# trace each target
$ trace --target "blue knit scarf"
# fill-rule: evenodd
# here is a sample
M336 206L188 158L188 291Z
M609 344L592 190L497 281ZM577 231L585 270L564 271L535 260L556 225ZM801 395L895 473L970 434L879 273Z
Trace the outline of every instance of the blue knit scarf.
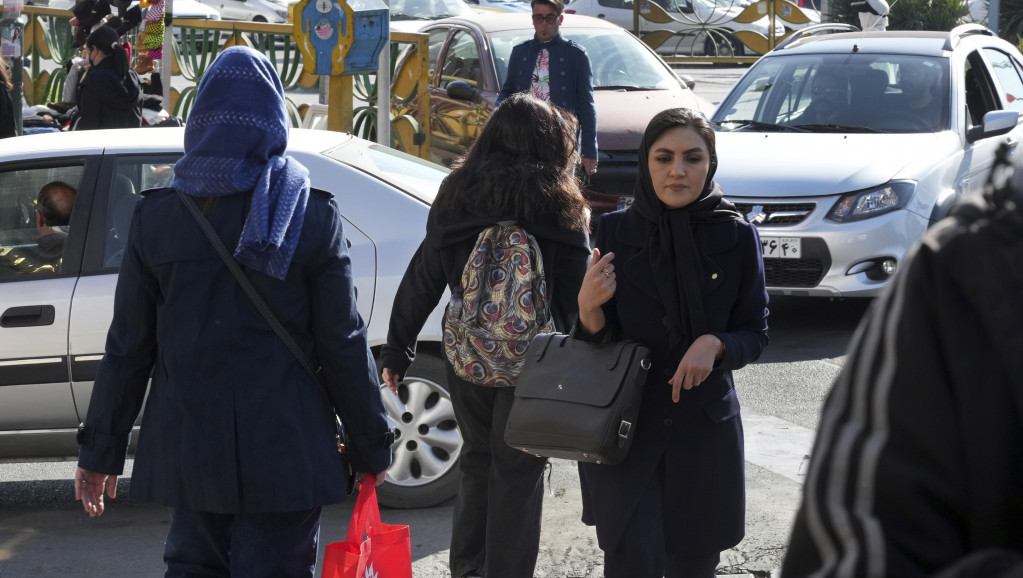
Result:
M185 155L177 162L172 187L197 197L218 197L253 191L250 207L234 256L242 264L281 280L285 278L300 237L310 189L309 171L302 164L285 154L290 128L281 81L268 59L263 55L247 47L235 46L222 52L202 78L195 101L187 120L184 141Z

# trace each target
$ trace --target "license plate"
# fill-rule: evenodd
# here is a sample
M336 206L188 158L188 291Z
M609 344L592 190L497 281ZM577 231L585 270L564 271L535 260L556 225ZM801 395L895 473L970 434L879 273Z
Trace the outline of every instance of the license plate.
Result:
M762 236L760 238L764 258L777 258L794 259L802 257L801 244L801 238L797 237L784 237Z

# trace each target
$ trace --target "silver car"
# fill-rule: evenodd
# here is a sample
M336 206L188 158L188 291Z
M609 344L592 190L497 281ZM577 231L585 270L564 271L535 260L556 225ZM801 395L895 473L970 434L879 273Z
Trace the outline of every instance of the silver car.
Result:
M745 73L714 113L719 163L716 179L726 195L760 231L768 292L774 294L835 297L870 297L878 294L898 269L910 248L959 198L981 191L1001 145L1014 155L1023 130L1018 121L1023 108L1023 55L1013 46L974 23L946 32L844 32L792 39L761 58ZM821 25L841 29L847 25Z
M0 140L0 461L76 458L75 428L84 419L111 318L116 279L133 207L142 190L169 185L175 161L182 155L183 128L136 129L45 134ZM293 129L288 152L309 168L313 187L334 194L342 211L351 254L360 314L367 323L370 345L376 350L385 342L393 296L411 257L423 237L428 208L447 169L342 133ZM383 387L380 391L392 425L398 429L393 464L380 491L380 502L393 507L425 507L445 501L457 491L461 439L447 393L440 344L440 309L425 325L418 358L396 396ZM59 179L78 189L60 261L44 265L31 257L37 245L36 198L43 185Z

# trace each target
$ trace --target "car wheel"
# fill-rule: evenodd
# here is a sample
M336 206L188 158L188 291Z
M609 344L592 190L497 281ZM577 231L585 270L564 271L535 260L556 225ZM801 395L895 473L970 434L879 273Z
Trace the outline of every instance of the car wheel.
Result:
M446 373L443 361L437 356L421 351L398 387L398 396L381 384L381 393L390 426L396 430L392 463L387 472L386 480L378 489L378 500L381 505L393 508L422 508L434 506L450 499L457 493L460 480L458 461L462 445L462 438L455 419L454 411L446 385Z
M258 23L266 23L268 22L266 18L260 15L253 18L253 22Z
M743 55L743 45L738 39L722 32L708 31L704 43L704 52L706 56L713 57L722 57L727 58L741 56Z

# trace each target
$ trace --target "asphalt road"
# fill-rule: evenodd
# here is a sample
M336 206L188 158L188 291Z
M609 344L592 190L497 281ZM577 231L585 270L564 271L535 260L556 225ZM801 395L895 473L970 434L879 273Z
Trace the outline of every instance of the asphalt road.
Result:
M735 374L747 433L747 536L741 544L723 554L718 574L749 574L763 578L781 564L793 515L798 507L803 469L824 397L844 361L844 351L868 303L860 300L833 301L777 298L771 302L771 343L759 361ZM0 464L0 578L65 576L145 578L163 576L162 549L168 522L168 511L162 507L132 502L128 497L128 480L121 480L120 496L100 519L89 519L73 499L73 462L33 464ZM602 558L592 529L580 523L580 496L573 462L555 461L546 485L542 543L536 577L602 576ZM382 511L384 522L411 525L413 565L416 578L445 577L452 505L447 503L431 509ZM352 506L351 502L325 508L321 543L343 540Z

